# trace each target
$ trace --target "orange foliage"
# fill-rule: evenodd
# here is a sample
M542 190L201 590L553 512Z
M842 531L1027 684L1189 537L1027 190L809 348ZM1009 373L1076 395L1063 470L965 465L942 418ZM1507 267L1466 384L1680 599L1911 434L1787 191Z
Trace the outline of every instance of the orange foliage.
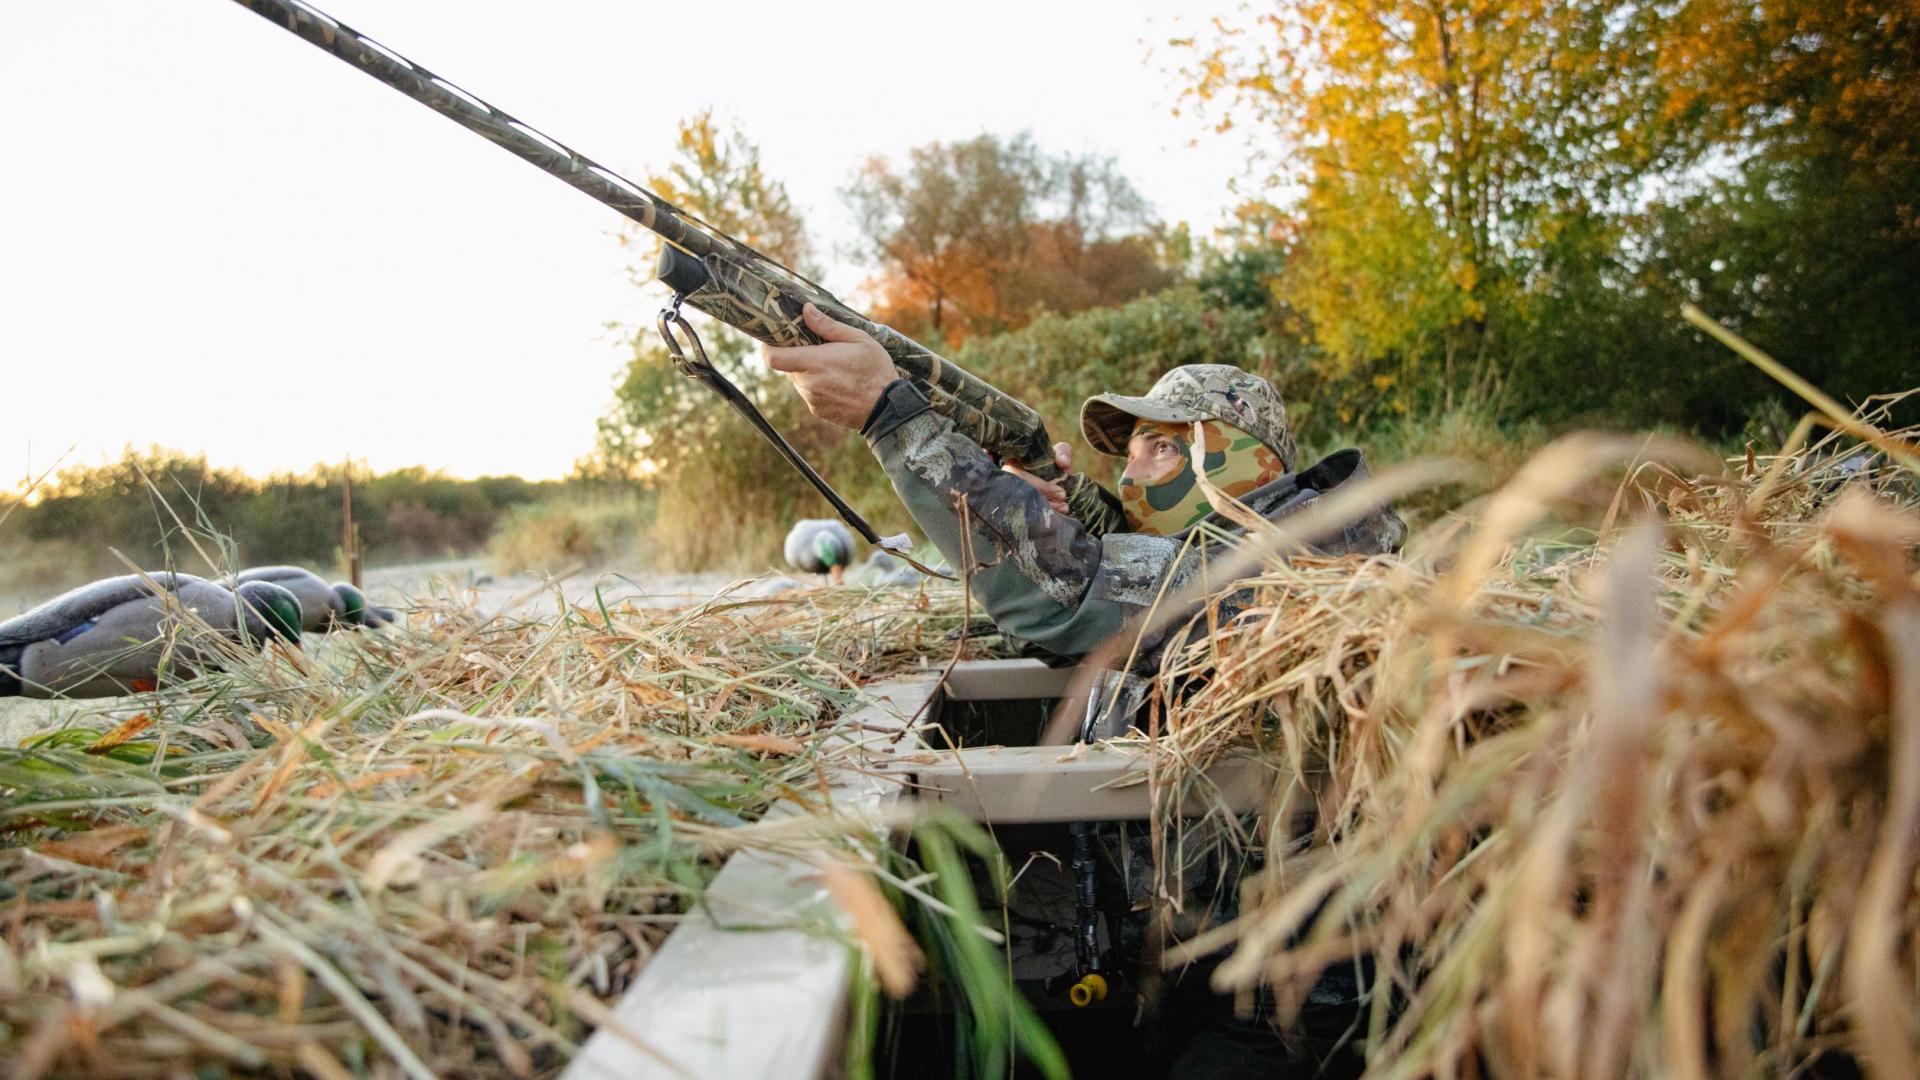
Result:
M870 259L881 269L866 285L875 317L911 335L930 336L949 347L968 337L1019 328L1043 312L1067 313L1123 303L1166 286L1173 278L1164 252L1169 240L1129 182L1103 157L1044 154L1024 135L1005 140L990 135L954 144L935 143L915 149L902 170L879 158L868 162L848 192Z

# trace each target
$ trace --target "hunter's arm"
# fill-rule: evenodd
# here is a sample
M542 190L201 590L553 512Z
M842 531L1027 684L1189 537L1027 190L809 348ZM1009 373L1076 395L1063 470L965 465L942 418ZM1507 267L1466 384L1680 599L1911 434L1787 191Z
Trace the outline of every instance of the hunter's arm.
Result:
M1128 617L1150 604L1162 577L1181 551L1179 543L1162 538L1125 534L1096 537L1075 519L1050 510L1044 497L1026 482L999 469L979 446L959 433L908 380L889 383L861 430L916 523L957 570L966 570L960 506L971 529L972 589L1001 630L1064 656L1081 656L1120 630Z

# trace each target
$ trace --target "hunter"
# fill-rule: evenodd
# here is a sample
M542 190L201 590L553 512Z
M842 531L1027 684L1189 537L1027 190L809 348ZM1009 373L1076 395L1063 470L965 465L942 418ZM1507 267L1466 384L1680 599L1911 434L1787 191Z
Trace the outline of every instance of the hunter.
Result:
M1270 520L1294 513L1320 496L1367 474L1359 451L1343 449L1300 471L1281 396L1267 380L1227 365L1189 365L1170 370L1145 396L1096 395L1082 406L1082 432L1096 452L1126 460L1119 485L1126 529L1098 535L1068 513L1062 489L1010 465L1000 466L932 407L871 336L807 306L804 318L823 344L763 349L769 366L787 374L815 417L862 433L917 525L954 567L963 566L961 509L971 524L972 589L1000 630L1068 659L1085 656L1153 603L1168 575L1177 589L1199 570L1201 552L1184 535L1214 513L1195 477L1191 448L1195 423L1205 425L1205 471L1212 484ZM1315 545L1322 554L1377 554L1396 550L1406 534L1403 522L1384 507ZM1062 467L1070 466L1070 447L1056 445Z
M1342 450L1300 470L1281 395L1268 381L1228 365L1188 365L1166 372L1145 396L1095 395L1082 405L1081 432L1095 452L1126 461L1119 478L1120 514L1101 509L1097 523L1069 515L1065 490L1011 465L999 465L936 410L869 335L807 306L804 318L823 344L764 350L769 366L787 374L815 417L861 432L917 524L955 568L972 564L972 589L1000 630L1066 658L1083 658L1153 604L1167 579L1177 589L1200 571L1202 549L1186 541L1191 530L1209 520L1227 532L1196 475L1192 451L1196 424L1206 438L1202 467L1211 486L1271 520L1281 518L1367 473L1358 450ZM1170 1078L1246 1075L1357 1076L1364 1065L1350 1033L1364 1022L1356 965L1336 965L1317 981L1289 1027L1273 1027L1266 1012L1244 1022L1206 986L1214 955L1171 978L1153 1018L1148 1048ZM1136 966L1146 954L1148 913L1157 884L1123 867L1154 864L1149 832L1109 822L1099 831L1099 884L1113 954ZM1130 670L1107 672L1092 689L1079 739L1124 733L1145 698L1163 640L1139 641ZM1407 530L1394 511L1382 507L1315 545L1324 554L1380 554L1397 550ZM1190 833L1184 845L1188 882L1239 881L1251 865L1234 845L1202 842ZM1188 895L1169 932L1178 940L1230 918L1235 889L1208 896L1204 886ZM1071 465L1069 446L1054 447L1062 473Z

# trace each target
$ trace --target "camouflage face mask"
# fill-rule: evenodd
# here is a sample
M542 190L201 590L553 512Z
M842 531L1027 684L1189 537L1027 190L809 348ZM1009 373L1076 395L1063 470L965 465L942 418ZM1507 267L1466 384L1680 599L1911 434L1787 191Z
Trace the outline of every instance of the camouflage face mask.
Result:
M1164 436L1175 444L1181 456L1180 467L1153 481L1141 481L1123 477L1119 483L1121 504L1132 532L1163 536L1177 534L1202 520L1214 510L1196 478L1192 457L1192 424L1139 420L1133 433ZM1225 493L1239 499L1287 472L1278 455L1259 440L1239 428L1217 421L1203 421L1206 445L1205 474L1208 480Z

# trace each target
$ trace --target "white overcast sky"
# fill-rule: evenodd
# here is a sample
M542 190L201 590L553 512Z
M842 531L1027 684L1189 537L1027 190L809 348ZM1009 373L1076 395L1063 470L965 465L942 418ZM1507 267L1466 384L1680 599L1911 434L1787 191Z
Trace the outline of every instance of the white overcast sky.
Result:
M0 99L9 102L0 184L0 490L56 460L96 464L128 444L174 446L258 473L354 458L381 470L417 463L463 475L561 476L586 451L624 352L605 324L649 321L664 294L628 283L614 213L226 0L0 0ZM1129 0L1059 2L653 3L580 0L328 0L330 14L634 178L669 159L676 120L709 105L739 121L807 215L834 287L845 291L865 273L837 258L851 226L838 192L859 160L931 141L1031 129L1045 148L1112 153L1166 219L1217 225L1239 154L1223 142L1188 146L1197 127L1174 117L1164 42L1207 10Z

